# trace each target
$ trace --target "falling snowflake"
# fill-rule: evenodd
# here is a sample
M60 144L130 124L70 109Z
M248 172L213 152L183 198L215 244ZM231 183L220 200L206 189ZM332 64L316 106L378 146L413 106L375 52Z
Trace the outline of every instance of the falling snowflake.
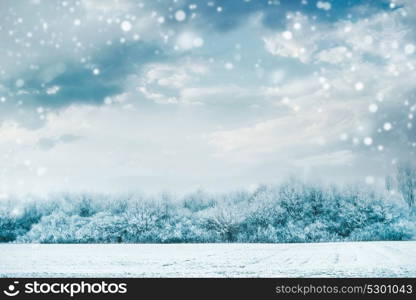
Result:
M348 134L344 133L340 135L340 140L345 141L348 139Z
M178 10L178 12L177 10L175 14L175 18L178 22L182 22L185 21L186 17L186 13L182 10Z
M15 83L15 85L18 89L19 88L23 87L25 83L23 79L17 79Z
M46 174L47 169L44 167L41 167L37 168L36 172L37 176L42 176Z
M385 124L384 122L383 129L386 131L390 131L392 128L392 124L388 122L386 122Z
M365 145L369 146L373 144L373 139L370 137L365 137L363 141Z
M357 82L355 85L355 89L358 91L360 91L364 89L364 84L361 82Z
M318 1L316 4L317 8L320 9L327 11L329 11L330 10L332 6L331 3L322 1Z
M193 48L196 47L202 47L204 43L204 41L201 37L197 36L194 34L189 32L185 32L185 33L180 34L177 39L176 49L188 50Z
M204 42L204 40L200 37L196 37L193 41L193 44L195 47L199 47L203 46Z
M404 49L406 55L410 55L415 53L416 49L416 47L412 44L407 44Z
M375 103L369 105L369 111L372 113L374 113L378 111L378 107L377 104L373 104Z
M229 62L225 63L225 68L228 70L232 70L234 67L233 63Z
M57 93L59 93L57 92L61 89L60 88L59 86L53 86L49 88L46 91L47 94L49 95L53 95Z
M125 21L122 22L120 26L123 31L127 32L131 30L132 29L132 25L130 21L125 20Z
M295 23L293 26L294 29L296 30L300 30L302 27L303 26L299 23Z
M293 38L293 36L292 32L288 31L284 31L282 34L282 35L284 39L289 40Z

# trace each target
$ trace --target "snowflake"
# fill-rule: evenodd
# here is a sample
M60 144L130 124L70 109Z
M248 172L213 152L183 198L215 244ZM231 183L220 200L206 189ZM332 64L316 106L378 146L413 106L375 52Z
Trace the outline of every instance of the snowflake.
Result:
M185 21L186 17L186 13L182 10L178 10L178 12L177 10L175 14L175 18L178 22L182 22Z
M330 10L332 6L330 2L318 1L316 4L317 8L320 9L327 11L329 11Z
M365 137L363 141L364 143L364 144L368 146L372 145L373 141L374 140L370 137L366 137L366 139Z
M383 129L386 131L390 131L392 128L392 124L388 122L386 122L385 124L384 122Z
M232 70L234 67L233 63L229 62L225 63L225 68L228 70Z
M132 25L131 22L126 20L127 21L123 21L120 26L121 26L121 29L126 32L130 31L132 29Z
M364 89L364 84L361 82L357 82L355 85L355 89L358 91L360 91Z
M407 44L404 49L406 55L410 55L415 53L416 47L412 44Z
M284 39L289 40L293 38L293 36L292 32L288 31L284 31L282 34L282 35Z
M374 113L378 111L378 107L377 104L373 104L375 103L369 105L369 111L372 113Z

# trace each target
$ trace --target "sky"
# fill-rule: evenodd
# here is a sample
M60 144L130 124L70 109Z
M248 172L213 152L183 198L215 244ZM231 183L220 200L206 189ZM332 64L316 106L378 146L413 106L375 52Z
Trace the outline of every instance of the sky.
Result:
M416 107L416 2L409 0L386 1L382 0L326 1L304 0L81 0L77 1L33 0L20 1L1 0L0 8L0 198L13 194L94 191L94 192L159 191L185 192L201 188L214 191L223 191L243 188L252 189L261 184L278 182L292 176L325 182L379 184L400 160L415 161L416 135L414 118Z

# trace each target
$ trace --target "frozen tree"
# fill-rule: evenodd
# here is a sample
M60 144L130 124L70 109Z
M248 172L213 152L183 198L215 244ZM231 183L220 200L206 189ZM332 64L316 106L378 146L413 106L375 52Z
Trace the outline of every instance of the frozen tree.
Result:
M242 220L242 216L239 210L234 207L224 206L218 206L212 211L212 215L206 219L206 228L215 232L221 236L221 238L228 242L235 241L239 226Z
M390 175L387 175L385 178L385 187L388 192L389 190L389 192L394 190L394 186L395 182L394 181L394 177Z
M158 230L158 226L160 222L163 217L163 211L159 205L155 201L152 202L145 199L138 199L131 202L128 211L124 214L125 222L127 227L127 231L129 235L129 240L134 241L151 241L154 237L154 232Z
M402 195L403 198L408 205L411 211L413 208L415 203L416 195L416 169L410 162L404 163L405 162L398 164L397 169L396 178L398 186L398 189Z
M77 243L128 243L133 242L152 243L229 242L309 242L363 240L407 240L414 239L416 235L416 221L412 212L402 205L391 200L389 195L377 192L374 186L351 185L346 187L314 185L296 180L290 180L278 185L263 186L252 192L244 191L222 194L208 194L200 191L177 199L167 193L149 197L141 194L121 195L77 194L56 195L47 199L20 200L13 198L0 201L0 242ZM400 191L414 213L415 185L415 170L409 163L398 167L397 177L390 180L394 182L394 189Z
M189 209L190 211L195 212L211 207L215 206L215 202L211 195L200 189L197 191L185 196L183 200L183 204L185 208Z

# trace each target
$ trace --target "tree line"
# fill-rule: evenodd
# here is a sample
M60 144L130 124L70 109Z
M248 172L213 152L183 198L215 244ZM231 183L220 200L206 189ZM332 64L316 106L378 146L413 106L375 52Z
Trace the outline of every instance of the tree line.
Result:
M0 202L0 242L37 243L185 243L254 242L270 243L291 242L367 241L374 240L410 240L416 238L416 219L414 214L416 173L410 164L400 164L394 177L387 177L385 189L366 185L328 186L307 183L292 179L277 185L264 185L251 192L244 190L220 194L214 194L201 190L179 197L166 193L155 196L147 196L143 194L111 195L86 193L76 194L57 194L44 198L25 197L24 199L11 197Z

